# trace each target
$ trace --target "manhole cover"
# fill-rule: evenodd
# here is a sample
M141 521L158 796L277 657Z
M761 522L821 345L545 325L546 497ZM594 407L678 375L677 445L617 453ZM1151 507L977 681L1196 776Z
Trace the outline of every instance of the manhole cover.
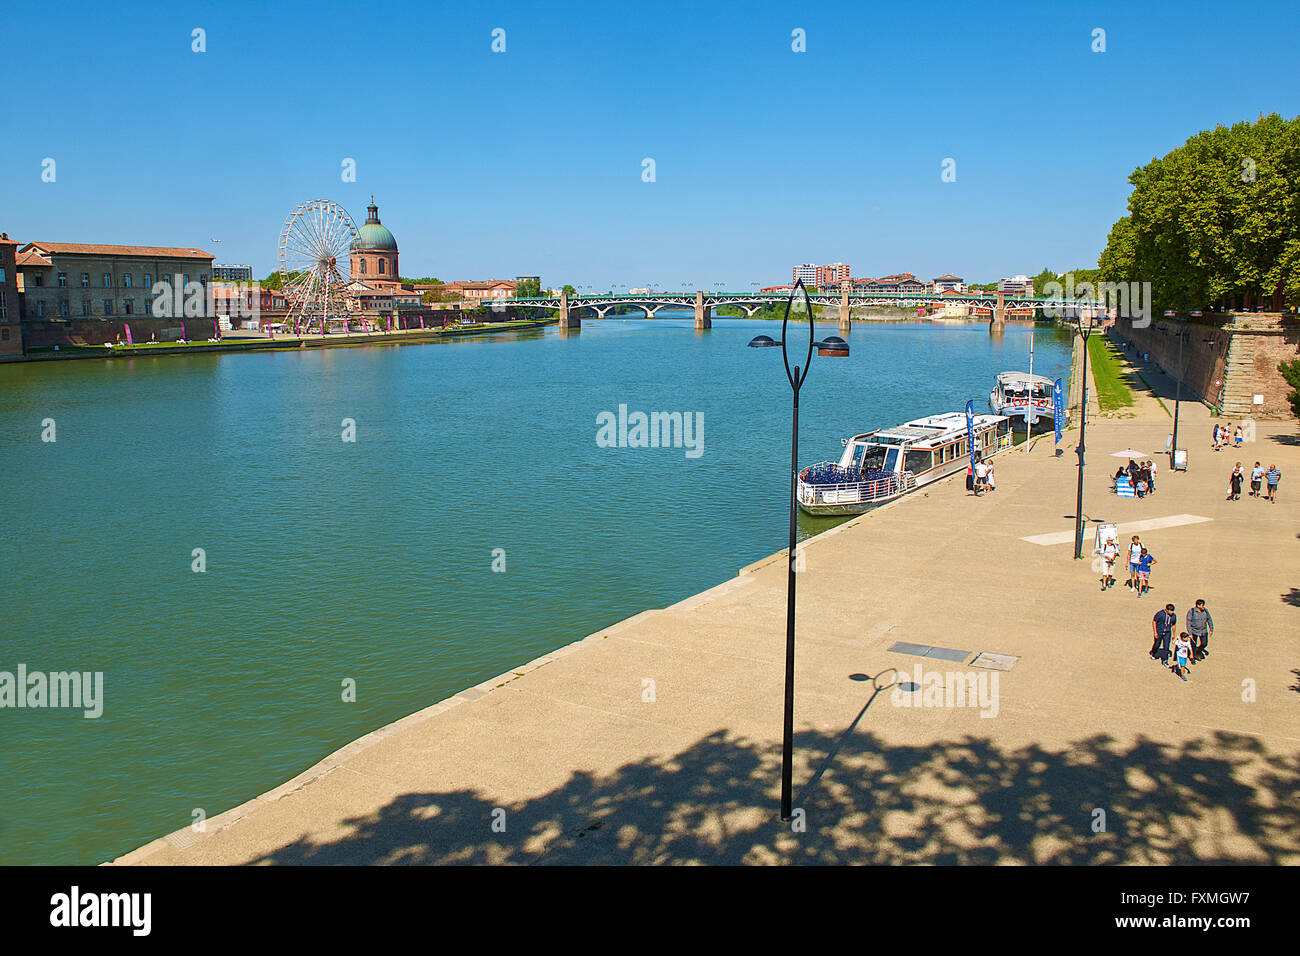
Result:
M982 652L971 662L970 666L1003 671L1010 671L1020 657L1014 655L986 652Z

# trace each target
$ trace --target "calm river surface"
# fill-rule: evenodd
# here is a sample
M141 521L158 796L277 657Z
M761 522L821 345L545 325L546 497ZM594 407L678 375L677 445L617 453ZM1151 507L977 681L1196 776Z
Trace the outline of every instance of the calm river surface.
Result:
M587 321L579 334L540 333L409 346L0 366L0 457L6 482L0 513L0 575L6 600L0 631L0 671L103 671L105 703L98 720L72 710L0 709L0 863L97 863L192 822L196 807L210 817L277 785L358 736L646 608L666 606L733 576L739 567L785 547L791 398L778 351L745 348L758 332L779 336L778 324L721 318L704 334L685 319ZM858 324L849 359L816 358L801 400L801 465L839 456L841 436L974 403L982 413L996 372L1027 367L1028 327L991 339L985 325ZM690 459L682 448L598 448L596 416L627 410L703 413L703 455ZM1068 374L1069 334L1038 330L1034 371L1054 377ZM817 533L836 522L803 518L803 534ZM342 680L356 681L356 703L341 702ZM45 418L56 420L57 442L40 441ZM356 422L356 442L340 440L345 417ZM195 548L206 552L206 572L191 570ZM493 572L493 549L504 549L506 572Z

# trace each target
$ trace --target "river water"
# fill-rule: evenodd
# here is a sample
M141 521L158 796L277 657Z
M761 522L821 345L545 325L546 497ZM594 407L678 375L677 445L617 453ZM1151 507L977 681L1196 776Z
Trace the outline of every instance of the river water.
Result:
M646 608L663 607L728 579L742 566L785 547L791 400L778 349L746 349L753 334L780 335L775 323L721 318L705 334L680 318L588 321L577 335L544 332L418 345L239 355L204 355L0 366L0 460L6 480L0 514L0 577L6 599L0 630L0 671L103 671L103 713L93 720L72 709L0 709L0 863L97 863L267 791L358 736ZM801 465L839 456L841 436L975 403L981 412L997 371L1027 367L1028 327L992 339L984 325L857 324L848 359L816 358L801 399ZM599 447L597 417L671 410L703 417L701 449ZM1069 335L1040 328L1035 339L1035 372L1068 375ZM830 528L836 520L800 518L802 536ZM44 419L54 419L56 441L41 441ZM355 702L343 701L345 681L355 681ZM344 441L345 418L355 422L355 441Z

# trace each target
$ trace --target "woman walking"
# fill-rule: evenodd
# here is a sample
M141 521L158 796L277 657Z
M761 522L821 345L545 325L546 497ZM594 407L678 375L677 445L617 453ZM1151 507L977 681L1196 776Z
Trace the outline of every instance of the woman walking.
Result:
M1238 461L1230 476L1230 481L1229 494L1226 500L1230 500L1234 501L1239 500L1242 488L1244 477L1244 473L1240 461Z

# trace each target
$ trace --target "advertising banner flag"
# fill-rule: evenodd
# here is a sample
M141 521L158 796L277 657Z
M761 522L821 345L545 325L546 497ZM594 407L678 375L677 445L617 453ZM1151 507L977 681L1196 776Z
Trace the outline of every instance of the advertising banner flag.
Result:
M1054 408L1055 442L1058 446L1062 436L1063 419L1064 415L1063 400L1063 381L1059 378L1055 381L1053 390Z
M974 412L973 401L967 401L965 410L968 440L968 446L970 453L970 463L973 469L976 459L976 448L974 428Z

